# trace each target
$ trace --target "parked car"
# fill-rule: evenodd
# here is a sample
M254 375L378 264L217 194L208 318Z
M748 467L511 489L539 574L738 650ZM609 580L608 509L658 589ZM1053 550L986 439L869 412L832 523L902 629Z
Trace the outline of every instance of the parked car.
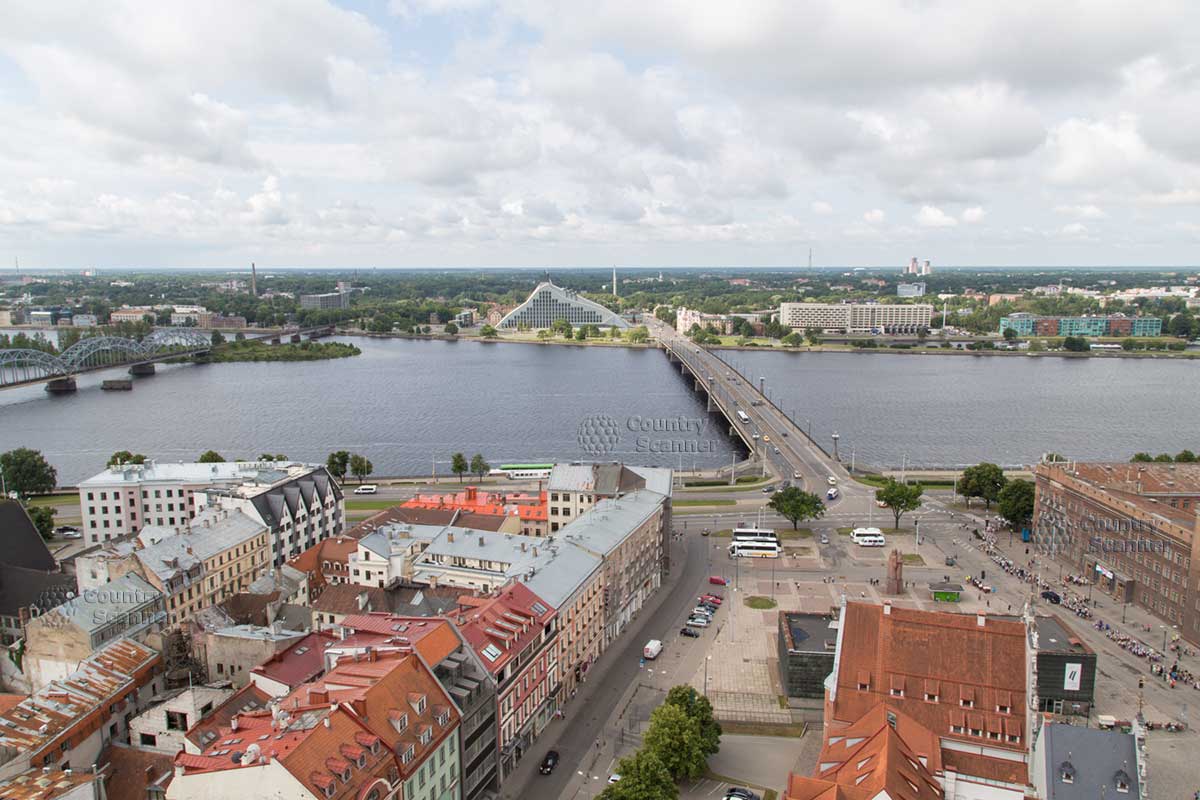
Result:
M704 628L710 625L709 619L702 617L691 617L686 621L685 625L691 627L697 627Z
M644 646L643 657L648 660L656 659L663 649L663 645L660 640L652 639Z
M709 577L709 583L713 585L719 585L723 586L727 585L727 579L721 576L714 575Z
M611 784L617 783L621 780L621 776L615 773L610 775L608 779L608 783Z
M693 629L686 626L680 629L680 635L685 637L692 638L700 638L700 633Z
M761 800L760 796L754 792L748 789L739 787L731 787L726 791L724 800Z
M704 602L711 602L720 605L723 601L723 596L707 593L700 596L700 600Z
M829 544L829 538L827 534L822 533L819 540L821 544Z
M54 529L54 533L59 536L66 539L82 539L82 534L76 527L64 525L65 526L59 526Z
M1041 597L1049 602L1053 604L1061 604L1061 597L1058 593L1051 590L1046 590L1041 592Z
M546 753L539 767L540 774L547 775L551 774L559 761L559 753L555 750L551 750Z
M691 616L696 617L702 616L710 620L714 616L714 612L703 606L697 606L691 611Z

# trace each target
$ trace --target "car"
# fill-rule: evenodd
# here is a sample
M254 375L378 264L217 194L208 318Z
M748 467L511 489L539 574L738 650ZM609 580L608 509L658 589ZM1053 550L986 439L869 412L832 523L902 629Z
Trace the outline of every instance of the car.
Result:
M789 435L787 431L786 430L784 430L780 432L783 437L788 437Z
M836 486L839 480L834 476L829 476L827 479L827 484L831 486Z
M839 495L839 491L837 487L830 487L828 491L826 496L828 500L832 500L836 499Z
M820 544L829 544L829 539L828 535L824 533L820 535Z
M78 540L83 538L83 534L79 530L74 530L61 534L62 538L72 540Z
M881 500L877 500L876 503L877 507L883 508L887 506L886 502Z
M701 595L699 599L702 602L717 604L718 606L723 603L723 597L719 595L715 595L708 592L707 594Z
M793 472L793 478L797 480L801 479L801 474L798 470Z
M770 486L764 486L762 489L762 493L767 494L771 493L772 491L772 487Z
M707 528L703 528L701 532L701 535L706 537L710 535L711 531Z
M356 487L353 493L357 495L376 494L379 488L375 485L363 485Z
M773 449L775 454L779 454L780 452L780 450L778 446L775 446Z
M63 525L64 526L59 526L54 529L55 534L68 539L79 539L83 537L79 529L73 526Z
M760 439L760 435L756 432L752 434L752 440L756 440Z
M760 796L754 792L748 789L739 787L730 787L726 792L723 800L761 800Z
M717 585L724 586L728 584L727 580L723 577L714 575L709 577L708 582L712 585Z
M555 750L551 750L546 753L539 767L540 774L547 775L551 774L559 761L559 753Z
M714 615L714 612L706 607L702 606L697 606L691 611L692 616L703 616L711 620Z
M703 609L711 616L715 615L717 610L717 606L707 603L701 603L697 605L697 609Z
M1041 597L1053 604L1061 604L1061 597L1058 593L1051 590L1046 590L1041 592Z
M608 783L611 784L617 783L621 780L621 776L615 773L610 775L608 779Z
M686 626L680 629L680 635L685 637L692 638L700 638L700 633L692 628L686 627Z
M685 624L686 626L693 627L700 627L702 628L707 627L711 624L709 619L702 617L689 617Z

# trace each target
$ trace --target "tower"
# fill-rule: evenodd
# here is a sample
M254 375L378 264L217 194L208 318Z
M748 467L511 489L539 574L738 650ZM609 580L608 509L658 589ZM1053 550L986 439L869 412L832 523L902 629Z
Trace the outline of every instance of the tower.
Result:
M617 276L615 264L612 270L612 293L614 298L618 297L617 286Z
M252 262L251 289L252 296L257 297L256 276L256 266L254 262Z

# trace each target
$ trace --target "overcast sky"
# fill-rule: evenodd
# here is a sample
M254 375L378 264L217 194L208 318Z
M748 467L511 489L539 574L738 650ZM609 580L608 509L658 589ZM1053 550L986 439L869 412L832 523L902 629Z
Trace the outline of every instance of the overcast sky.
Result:
M386 0L339 4L314 0L96 2L0 0L0 267L27 266L361 266L804 265L812 246L815 264L899 265L914 255L942 265L1186 265L1200 262L1200 2L1188 1L737 0Z

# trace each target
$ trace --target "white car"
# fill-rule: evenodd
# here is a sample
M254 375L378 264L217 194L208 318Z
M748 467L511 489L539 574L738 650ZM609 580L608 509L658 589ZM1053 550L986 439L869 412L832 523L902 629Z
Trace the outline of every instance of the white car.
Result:
M831 486L836 486L838 482L837 478L834 476L829 476L827 479L827 484Z
M357 495L361 495L376 494L379 488L375 485L363 485L356 488L353 493Z
M618 783L621 779L621 775L613 773L615 774L610 775L608 779L608 783L611 784Z
M710 620L705 617L696 617L692 616L686 621L685 625L689 627L707 628L710 624Z
M691 611L691 616L695 617L702 616L711 620L713 616L713 612L702 606L698 606Z

